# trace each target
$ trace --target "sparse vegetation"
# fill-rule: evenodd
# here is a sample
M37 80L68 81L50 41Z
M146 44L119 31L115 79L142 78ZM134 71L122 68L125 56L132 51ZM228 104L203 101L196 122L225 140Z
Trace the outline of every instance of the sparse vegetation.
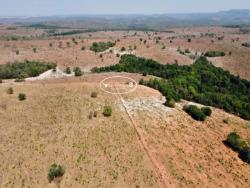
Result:
M56 164L52 164L49 170L48 174L48 178L49 182L52 182L55 178L63 176L65 172L65 168L64 170L63 166Z
M115 44L116 43L108 42L104 43L106 42L98 42L100 43L94 42L90 48L91 51L98 52L103 52L108 49L114 46Z
M103 115L106 117L108 117L112 115L112 107L110 106L104 106L103 111Z

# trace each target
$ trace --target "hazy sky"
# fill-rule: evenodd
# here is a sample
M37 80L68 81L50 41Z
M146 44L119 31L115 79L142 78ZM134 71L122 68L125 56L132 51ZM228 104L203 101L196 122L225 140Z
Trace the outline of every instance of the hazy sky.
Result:
M57 15L87 14L126 14L141 13L145 14L160 13L177 13L200 12L213 12L221 10L236 9L250 9L250 0L0 0L0 16L34 16Z

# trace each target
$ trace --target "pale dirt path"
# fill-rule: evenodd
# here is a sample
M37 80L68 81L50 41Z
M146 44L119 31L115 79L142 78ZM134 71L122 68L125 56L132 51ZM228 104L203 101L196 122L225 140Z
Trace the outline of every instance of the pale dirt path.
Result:
M170 177L165 167L157 158L157 156L155 156L158 152L156 149L151 146L148 145L147 140L143 133L143 129L142 131L133 119L132 115L129 112L124 103L124 101L123 97L119 94L117 95L122 104L129 119L133 127L134 128L139 140L139 142L141 146L149 158L152 163L154 167L155 172L160 180L159 185L162 188L173 188L177 187L170 179ZM116 86L114 86L118 93L119 93L119 91Z

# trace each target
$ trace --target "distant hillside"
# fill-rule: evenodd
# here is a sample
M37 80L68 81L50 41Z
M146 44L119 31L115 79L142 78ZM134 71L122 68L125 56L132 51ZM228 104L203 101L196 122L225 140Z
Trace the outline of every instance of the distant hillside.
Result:
M89 29L160 29L164 28L168 26L193 26L216 25L245 25L250 26L250 10L230 10L228 11L224 11L213 13L194 13L172 14L150 15L76 15L68 16L34 17L16 17L0 18L0 23L4 24L8 23L9 24L17 23L22 24L45 23L50 24L54 23L60 25L60 24L69 26L74 27L77 25L79 27Z

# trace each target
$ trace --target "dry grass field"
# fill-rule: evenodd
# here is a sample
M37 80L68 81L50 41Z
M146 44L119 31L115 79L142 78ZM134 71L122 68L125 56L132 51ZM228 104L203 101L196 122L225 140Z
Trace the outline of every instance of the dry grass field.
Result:
M110 95L100 90L99 82L109 75L107 73L98 75L86 75L82 77L57 80L20 83L3 83L0 90L1 101L0 106L0 187L118 187L235 187L248 188L250 183L250 166L244 163L238 158L237 153L226 147L223 142L229 132L237 130L250 145L250 122L246 121L217 109L213 109L213 114L203 123L194 120L181 110L182 103L178 104L175 109L170 109L159 103L163 98L160 93L155 90L142 86L138 86L137 90L132 93L124 95ZM63 177L49 184L47 177L49 166L54 163L58 163L65 167L65 173ZM113 109L112 117L103 117L102 112L104 105L110 105ZM26 101L19 101L17 97L19 93L25 93L27 97ZM138 82L140 75L124 74L124 76L130 76ZM14 95L10 95L5 92L11 86L14 90ZM91 97L91 91L98 91L97 99ZM89 118L89 114L94 111L98 113L97 117ZM114 83L118 90L122 83ZM228 124L223 123L223 119L229 119Z
M0 40L0 64L4 64L8 62L21 61L26 59L31 60L39 60L53 62L57 63L62 68L68 66L72 67L79 66L85 71L90 71L90 69L96 66L98 67L115 64L119 62L119 57L112 53L106 53L101 57L88 49L94 42L117 41L115 50L119 51L122 47L126 47L127 53L131 48L136 55L154 59L164 64L169 63L176 63L183 65L193 64L193 60L187 55L180 54L176 49L181 48L182 50L189 49L193 55L197 52L199 54L211 50L220 50L226 53L225 57L210 59L214 64L228 70L234 74L239 75L243 78L250 79L249 68L250 70L250 49L240 45L244 42L250 42L250 34L240 34L239 29L237 28L209 27L201 27L173 28L167 29L174 32L159 32L123 31L101 31L89 33L84 33L70 36L58 37L41 37L45 31L40 29L18 27L14 30L8 30L6 26L0 26L0 32L2 36L27 36L31 38L30 40L22 40L14 41ZM214 38L204 35L207 34L214 34ZM187 39L191 36L192 41L187 43ZM75 38L77 44L73 43L71 38ZM224 40L218 40L217 37L224 37ZM36 53L32 50L36 47ZM16 51L20 51L17 56ZM85 50L81 49L85 46ZM160 36L160 40L157 40Z

